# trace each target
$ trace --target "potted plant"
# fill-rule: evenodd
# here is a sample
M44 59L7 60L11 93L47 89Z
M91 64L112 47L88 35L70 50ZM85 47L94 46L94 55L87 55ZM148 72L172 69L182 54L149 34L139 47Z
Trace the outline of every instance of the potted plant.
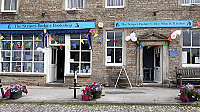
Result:
M6 90L5 94L3 94L3 97L7 98L16 99L21 97L22 96L22 92L27 94L28 92L27 88L25 87L27 86L23 86L20 84L14 84L16 85L11 85L11 86L6 88L5 90Z
M85 89L82 90L82 99L87 100L85 101L89 100L96 99L101 97L103 87L102 84L99 84L95 82L93 84L87 85L86 85Z
M182 100L184 102L194 101L198 100L199 97L200 99L200 89L196 88L191 84L188 83L187 85L182 85L184 86L181 85L177 87L180 89L179 97L180 95L180 100Z

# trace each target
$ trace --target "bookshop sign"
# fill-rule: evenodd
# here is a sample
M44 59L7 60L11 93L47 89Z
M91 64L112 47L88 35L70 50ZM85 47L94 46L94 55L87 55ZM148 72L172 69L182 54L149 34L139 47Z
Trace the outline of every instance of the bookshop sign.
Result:
M163 27L193 27L193 20L173 20L169 21L115 21L114 27L117 28L148 28Z

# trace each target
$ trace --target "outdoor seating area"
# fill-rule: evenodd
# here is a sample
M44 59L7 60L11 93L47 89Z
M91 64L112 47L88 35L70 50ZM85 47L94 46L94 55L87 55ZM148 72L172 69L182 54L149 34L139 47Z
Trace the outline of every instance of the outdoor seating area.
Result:
M200 85L200 69L198 68L176 68L176 82L177 86L179 84L181 85L189 83L197 85Z

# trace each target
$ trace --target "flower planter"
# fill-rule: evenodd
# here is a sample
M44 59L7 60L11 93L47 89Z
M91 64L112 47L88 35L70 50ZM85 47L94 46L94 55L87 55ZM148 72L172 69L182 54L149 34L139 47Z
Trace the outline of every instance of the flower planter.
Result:
M11 92L10 95L10 99L17 99L22 97L22 91L18 92Z
M197 101L197 97L194 96L196 95L189 93L188 94L189 101Z
M91 92L93 96L93 99L97 99L101 97L101 91L94 91L96 92Z

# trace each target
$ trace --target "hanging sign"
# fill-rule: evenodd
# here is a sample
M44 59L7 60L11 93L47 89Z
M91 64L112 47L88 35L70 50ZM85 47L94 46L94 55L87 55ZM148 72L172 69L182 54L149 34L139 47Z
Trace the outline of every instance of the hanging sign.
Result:
M170 56L172 57L176 57L178 55L178 51L176 49L172 49L170 52Z
M5 24L0 24L0 30L18 30L22 29L20 30L29 29L45 29L44 32L46 32L46 29L73 29L88 28L95 28L95 22L59 22L61 23L57 22L54 22L50 23L17 23L19 24L15 23Z
M193 27L193 20L173 20L169 21L115 21L115 23L113 24L115 24L114 28L147 28L162 27Z

